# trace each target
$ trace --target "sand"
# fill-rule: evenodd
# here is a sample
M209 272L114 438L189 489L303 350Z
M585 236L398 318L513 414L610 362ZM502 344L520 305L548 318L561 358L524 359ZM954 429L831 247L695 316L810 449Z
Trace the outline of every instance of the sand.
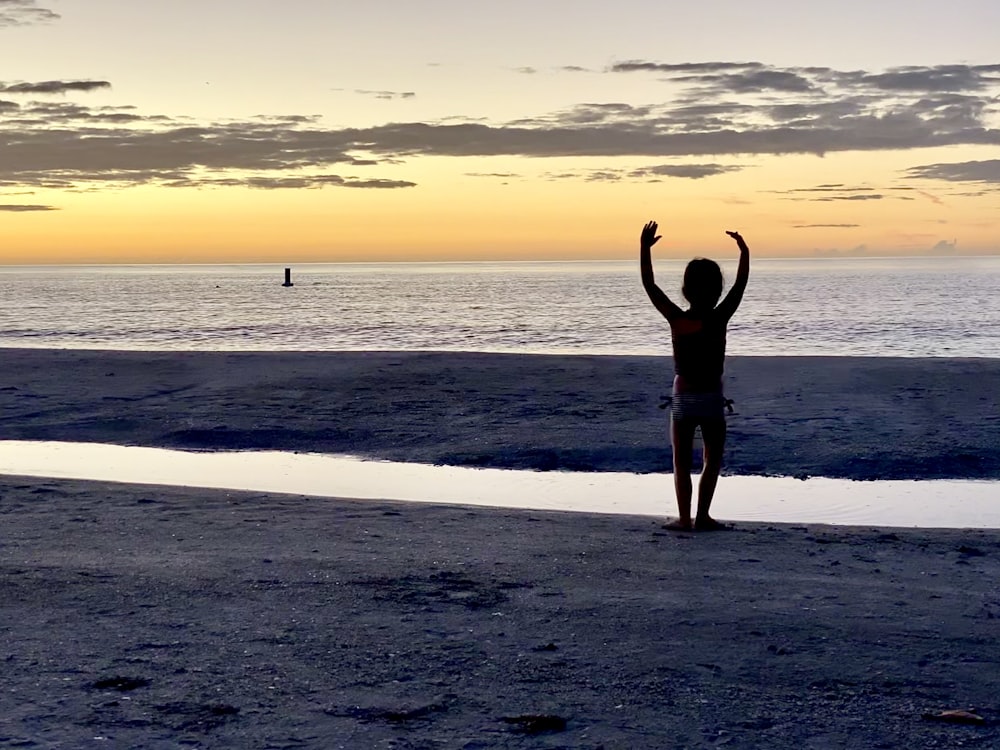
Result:
M1000 542L995 532L750 524L714 534L669 534L652 518L490 509L0 476L0 747L113 748L943 748L1000 746ZM82 440L185 448L302 449L471 465L659 471L665 465L664 416L655 406L669 379L664 359L430 354L158 354L5 350L0 439ZM987 360L733 359L729 389L741 409L732 426L730 472L872 477L997 476L1000 439L994 402L999 363ZM951 709L975 710L983 725L951 724L924 718Z
M65 748L695 748L994 748L1000 745L1000 541L992 532L907 530L747 524L726 533L669 534L648 518L462 508L6 477L0 480L0 659L4 664L0 701L0 747ZM950 709L975 709L987 724L968 726L933 722L922 716ZM542 725L513 721L526 716L557 717Z
M167 353L23 350L3 350L3 381L0 385L0 439L83 441L189 449L267 449L349 454L415 462L510 468L648 472L663 471L670 465L666 412L657 408L671 384L670 360L662 357L551 356L444 353ZM727 362L727 389L739 412L730 418L725 473L877 479L1000 478L1000 417L996 411L1000 360L771 357L731 357Z

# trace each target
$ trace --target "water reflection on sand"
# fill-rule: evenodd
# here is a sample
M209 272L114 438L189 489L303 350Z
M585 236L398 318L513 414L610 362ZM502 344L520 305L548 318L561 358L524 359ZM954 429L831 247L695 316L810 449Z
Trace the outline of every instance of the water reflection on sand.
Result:
M664 516L673 512L672 480L665 474L538 472L434 466L365 460L351 457L275 452L190 452L99 444L21 441L0 441L0 474L291 493L321 497L342 497L537 509ZM943 528L1000 528L999 482L969 481L894 481L860 482L819 478L804 480L769 477L727 476L721 481L713 510L718 517L733 520Z

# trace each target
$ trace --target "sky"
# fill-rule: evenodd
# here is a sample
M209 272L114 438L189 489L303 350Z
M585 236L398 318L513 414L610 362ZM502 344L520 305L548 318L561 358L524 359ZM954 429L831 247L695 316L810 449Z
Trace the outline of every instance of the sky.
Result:
M780 0L645 0L476 3L455 0L0 0L0 263L132 263L608 259L633 258L644 222L660 222L658 257L725 256L735 251L724 230L741 231L758 257L968 255L1000 253L1000 7L996 0L842 0L836 4Z

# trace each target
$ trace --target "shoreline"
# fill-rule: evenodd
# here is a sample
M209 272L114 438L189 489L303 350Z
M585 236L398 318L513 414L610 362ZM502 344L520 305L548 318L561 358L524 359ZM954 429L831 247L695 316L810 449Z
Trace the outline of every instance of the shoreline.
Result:
M261 450L304 451L457 466L545 470L661 472L671 467L666 415L657 405L670 388L670 359L650 356L503 354L440 352L132 352L103 350L5 349L4 381L0 385L0 439L103 443L196 450ZM1000 360L958 358L788 357L728 357L726 394L735 399L737 414L729 419L725 474L860 479L1000 479L1000 423L993 384L1000 381Z
M571 747L586 749L724 746L738 749L824 747L994 747L1000 740L1000 667L995 646L1000 634L1000 543L993 532L747 523L730 532L674 535L647 518L344 500L317 501L293 496L2 477L0 481L0 590L6 663L0 741L44 748L92 746L152 747L180 742L216 748L431 746L482 748ZM949 709L975 709L984 726L951 725L923 718ZM533 736L518 717L550 715L565 722Z
M169 449L95 444L0 441L0 475L104 482L128 485L169 486L195 492L202 488L306 496L318 499L346 497L361 501L392 501L491 508L626 515L665 519L674 507L672 474L546 472L404 463L307 453L183 451ZM859 481L818 477L804 480L789 477L727 476L713 503L714 515L728 523L798 523L906 528L1000 529L1000 507L995 500L1000 483L995 480L885 480Z

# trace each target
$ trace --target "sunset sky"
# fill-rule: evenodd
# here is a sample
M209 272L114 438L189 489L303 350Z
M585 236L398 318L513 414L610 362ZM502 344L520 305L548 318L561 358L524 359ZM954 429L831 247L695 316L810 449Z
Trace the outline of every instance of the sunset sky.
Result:
M620 258L636 255L639 229L650 218L661 222L660 258L732 252L723 230L740 229L760 256L979 254L1000 252L1000 1L852 0L822 4L788 0L669 2L658 0L475 3L460 0L0 0L0 263L129 262L281 262L379 260Z

